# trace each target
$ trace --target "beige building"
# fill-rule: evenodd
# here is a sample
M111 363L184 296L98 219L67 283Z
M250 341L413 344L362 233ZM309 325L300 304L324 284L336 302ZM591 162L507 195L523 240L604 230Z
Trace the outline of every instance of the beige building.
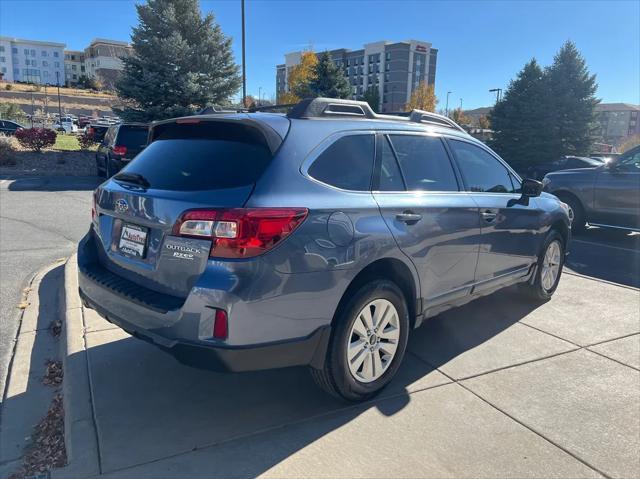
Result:
M618 147L627 137L640 134L640 105L636 105L625 103L601 103L596 106L596 110L597 120L599 124L599 136L605 144L610 144Z
M85 59L84 51L64 50L64 57L65 83L68 85L76 85L81 77L86 76Z
M89 78L98 80L107 88L112 88L119 74L123 69L123 63L121 59L133 55L133 49L129 43L121 41L102 39L97 38L93 40L88 47L84 50L86 73Z

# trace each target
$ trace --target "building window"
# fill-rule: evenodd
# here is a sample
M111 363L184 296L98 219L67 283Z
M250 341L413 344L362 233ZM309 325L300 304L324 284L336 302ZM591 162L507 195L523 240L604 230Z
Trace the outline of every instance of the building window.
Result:
M19 65L19 59L17 57L13 57L12 59L12 63L17 65L18 63Z
M4 52L5 51L5 47L4 46L0 46L0 52Z
M85 66L81 66L81 72L85 72Z
M386 52L385 58L387 62L388 61L391 59L391 54L390 52Z
M43 73L43 77L47 78L49 76L49 72L45 70L46 71L41 72Z
M4 57L0 57L0 62L4 63L6 62L6 58Z
M60 62L57 61L55 62L54 63L55 68L59 68L60 66Z
M75 74L72 75L73 80L76 80L77 79L77 75Z
M16 47L12 47L12 52L13 54L17 54L18 52L18 48Z
M29 54L29 49L24 49L24 53L27 57Z
M19 68L14 68L14 71L13 69L14 76L18 76L20 72Z
M36 51L35 49L31 49L31 56L34 57L36 56Z
M59 52L55 51L54 50L53 55L54 57L58 58L59 56Z
M7 73L7 71L6 67L1 67L1 70L3 74L6 73Z
M390 69L390 65L391 64L387 63L385 65L385 71L387 71L387 73Z
M368 69L368 73L370 74L373 73L373 67L372 63L369 63Z
M47 55L47 51L43 51L45 50L41 51L41 56L43 57L47 57L48 53Z
M42 66L44 67L48 67L48 62L46 61L42 61Z
M71 68L74 72L75 71L77 70L77 66L76 65L72 65Z
M389 80L389 74L387 73L385 73L384 80L386 82L390 81Z

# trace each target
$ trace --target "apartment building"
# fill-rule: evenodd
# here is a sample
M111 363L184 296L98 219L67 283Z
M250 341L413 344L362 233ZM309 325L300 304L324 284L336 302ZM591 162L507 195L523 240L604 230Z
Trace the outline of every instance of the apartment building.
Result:
M102 39L97 38L93 40L84 52L85 56L85 61L86 73L89 78L97 79L106 87L112 87L119 74L123 69L123 63L121 59L133 55L133 49L129 43L121 41Z
M595 106L597 120L599 128L598 136L604 143L619 146L627 137L640 134L640 105L636 105L624 103L601 103Z
M76 85L81 77L86 76L85 59L85 55L84 51L68 50L64 50L64 57L65 83L68 85Z
M47 84L51 85L64 84L65 80L64 61L64 52L65 44L61 43L29 40L0 36L0 68L4 81L13 82L26 82L38 84Z
M431 47L431 43L415 40L398 42L381 41L365 44L363 48L358 50L338 49L329 51L331 58L343 71L351 86L353 99L358 99L371 87L378 88L381 101L380 112L389 112L402 110L416 87L423 81L435 86L437 55L437 49ZM299 64L302 52L298 51L285 54L285 63L276 66L276 91L278 96L288 90L287 84L288 74L295 65Z

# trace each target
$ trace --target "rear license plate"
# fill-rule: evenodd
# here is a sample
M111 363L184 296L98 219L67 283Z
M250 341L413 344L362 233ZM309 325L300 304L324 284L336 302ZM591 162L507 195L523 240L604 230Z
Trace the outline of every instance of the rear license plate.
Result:
M146 249L148 232L148 228L126 223L123 223L118 248L122 253L129 256L139 258L144 258L146 253Z

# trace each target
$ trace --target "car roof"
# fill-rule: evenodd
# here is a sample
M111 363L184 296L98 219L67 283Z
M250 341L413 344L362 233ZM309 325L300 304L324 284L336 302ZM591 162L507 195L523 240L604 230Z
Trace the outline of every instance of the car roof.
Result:
M238 113L234 112L220 113L198 115L185 118L197 118L209 121L219 119L234 120L247 119L266 124L277 130L274 125L283 121L311 123L316 127L331 132L362 130L399 131L422 133L433 133L453 136L478 142L475 138L468 134L452 128L430 124L412 122L407 118L405 122L400 116L397 120L386 119L346 118L327 117L323 118L303 118L299 119L289 118L283 113L256 112Z

